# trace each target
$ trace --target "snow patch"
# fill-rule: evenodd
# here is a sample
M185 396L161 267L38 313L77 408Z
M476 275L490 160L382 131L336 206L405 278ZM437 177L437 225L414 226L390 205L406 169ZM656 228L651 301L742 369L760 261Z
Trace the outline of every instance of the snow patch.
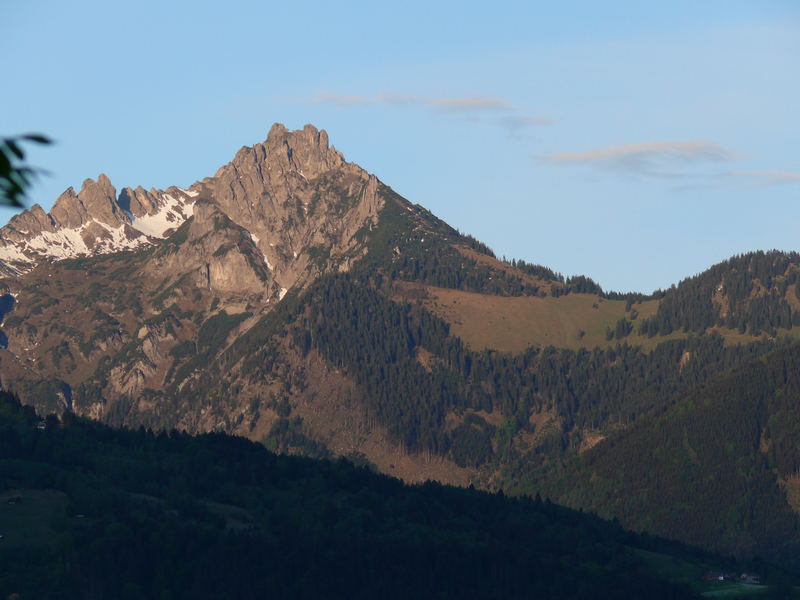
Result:
M195 191L186 190L186 189L179 187L178 188L179 190L191 198L197 197L199 194L199 192Z
M125 250L133 250L150 244L150 242L138 236L130 240L125 230L125 224L115 228L104 227L111 236L99 238L92 253L99 254L115 252Z
M32 263L34 261L28 257L15 245L10 244L0 248L0 260L14 262Z
M88 254L89 250L80 234L81 228L65 228L55 232L49 232L45 231L25 242L26 249L33 251L38 254L58 259L64 259L76 256Z
M93 254L102 254L119 251L137 249L150 243L144 238L140 237L130 238L124 224L118 227L113 228L96 220L92 220L78 228L64 228L54 232L44 231L33 237L18 244L8 244L0 247L0 260L32 267L37 262L36 257L60 260ZM96 238L93 248L89 249L84 240L82 234L89 225L100 226L106 233Z
M145 215L141 217L131 217L131 225L136 229L148 236L163 239L167 230L178 227L193 214L194 203L184 203L169 194L162 194L163 203L157 212L151 215Z
M262 255L268 269L272 270L272 265L270 264L269 260L264 252L262 250ZM257 246L259 242L259 238L251 232L249 234L253 242L254 242Z
M282 287L280 290L279 296L279 300L282 300L288 291L288 289Z

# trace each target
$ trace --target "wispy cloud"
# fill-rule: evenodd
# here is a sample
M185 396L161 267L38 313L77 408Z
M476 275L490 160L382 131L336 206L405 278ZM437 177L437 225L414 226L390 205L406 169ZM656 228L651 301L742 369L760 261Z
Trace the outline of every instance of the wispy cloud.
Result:
M592 165L603 168L634 173L642 175L662 177L676 177L684 174L673 170L677 166L687 166L707 162L721 162L743 157L744 155L731 151L716 143L702 140L689 141L650 141L603 148L580 152L552 153L541 156L546 161L558 164Z
M374 104L414 105L447 112L496 111L505 111L513 109L512 103L502 98L491 96L442 97L429 97L417 95L394 93L380 93L373 96L345 95L322 91L317 93L307 100L314 103L333 104L343 106Z
M508 101L501 98L476 96L478 97L448 97L423 99L422 103L433 108L442 110L458 112L480 110L511 110L513 107Z
M528 115L524 110L502 97L487 95L461 96L430 96L389 92L384 92L369 96L340 94L327 91L319 91L310 97L291 98L289 101L331 105L345 107L365 105L387 105L416 107L438 114L461 115L466 121L488 123L502 128L512 135L516 135L527 128L550 124L555 121L549 118Z
M550 125L556 122L554 119L543 117L534 117L510 114L502 115L482 115L471 114L462 116L462 120L474 123L485 124L497 127L506 132L510 138L522 138L528 129Z
M749 181L757 185L767 186L783 184L800 183L800 173L785 171L754 171L741 170L737 171L730 171L720 174L721 177L732 179L739 179Z
M537 127L549 125L556 123L554 119L543 117L535 117L519 115L505 115L495 118L495 124L506 130L509 135L513 137L517 137L524 131L532 127Z
M710 171L706 166L747 158L751 156L730 150L717 143L705 140L684 141L653 141L614 146L578 152L549 153L538 158L552 164L571 165L587 165L613 171L648 177L671 179L677 184L673 189L678 191L735 187L745 185L762 187L792 183L800 184L800 172L780 170L738 170L720 171L718 167Z
M528 126L531 125L549 125L557 122L553 119L545 117L541 117L519 116L515 115L511 116L503 117L500 119L506 126L511 128Z

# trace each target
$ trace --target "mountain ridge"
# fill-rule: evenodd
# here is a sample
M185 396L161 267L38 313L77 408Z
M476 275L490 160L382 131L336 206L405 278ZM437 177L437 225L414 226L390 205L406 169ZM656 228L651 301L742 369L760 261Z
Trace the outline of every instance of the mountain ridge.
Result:
M292 208L307 215L313 194L295 196L302 183L339 168L353 185L361 178L366 185L362 193L366 212L373 215L378 208L368 203L374 202L377 180L352 163L347 163L341 153L329 146L327 133L308 125L302 130L291 132L277 122L270 130L265 142L240 149L230 163L219 168L214 176L205 178L185 189L173 186L163 190L124 187L118 194L106 175L100 174L96 180L86 179L77 195L71 187L59 196L50 212L46 214L38 204L13 218L0 231L0 274L15 276L29 271L43 260L73 258L145 248L166 237L193 215L193 207L197 200L211 197L233 221L249 230L261 251L267 264L279 262L276 241L261 243L262 238L281 231L275 216L288 199L302 203ZM297 235L309 238L296 242L322 242L321 235L332 233L308 228ZM284 252L291 252L294 258L301 248L292 239L280 239ZM345 228L338 240L345 243L356 232ZM271 215L264 212L265 208L272 211Z
M402 197L331 147L326 133L310 126L294 132L275 124L265 142L240 149L228 164L184 190L113 189L106 177L88 181L80 193L66 192L55 212L63 231L85 228L98 251L62 258L33 254L0 284L16 307L1 321L6 348L0 348L0 384L43 413L72 412L121 427L233 433L285 453L324 457L344 456L412 482L430 479L491 489L545 486L574 459L622 431L635 430L653 414L674 405L698 387L798 338L800 255L760 251L736 257L657 295L607 293L588 277L565 278L543 266L497 259L488 247ZM141 245L109 253L92 231L113 226L135 230ZM39 222L49 236L58 230L40 208L23 214L0 232L14 231L5 248L23 249L23 222ZM99 206L97 216L84 209Z

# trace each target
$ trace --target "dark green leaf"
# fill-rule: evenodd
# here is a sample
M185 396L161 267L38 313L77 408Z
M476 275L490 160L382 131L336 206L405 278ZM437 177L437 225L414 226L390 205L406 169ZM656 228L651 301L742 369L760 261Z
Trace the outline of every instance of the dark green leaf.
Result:
M6 139L5 142L6 147L20 160L24 160L25 154L17 144L14 139Z
M54 142L45 136L38 134L28 134L26 135L20 136L20 140L21 139L44 145L51 144Z

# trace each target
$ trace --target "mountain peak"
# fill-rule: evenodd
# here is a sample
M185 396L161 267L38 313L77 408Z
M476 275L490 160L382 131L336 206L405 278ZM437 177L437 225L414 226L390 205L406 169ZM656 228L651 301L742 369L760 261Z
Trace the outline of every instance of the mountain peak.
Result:
M63 227L74 228L80 227L92 219L114 227L121 226L120 212L116 200L116 190L109 179L105 174L100 174L96 181L88 177L83 183L80 192L76 195L71 187L61 194L54 205L51 214L56 223Z
M377 180L356 164L346 162L342 154L330 146L327 132L309 124L298 130L289 130L282 124L275 122L264 142L241 148L231 162L218 170L215 176L202 181L203 193L213 200L235 224L246 229L258 240L257 245L281 286L288 289L316 271L306 252L310 247L323 248L336 261L353 248L353 236L365 223L376 220L380 203L376 198Z
M271 126L267 136L267 141L281 137L285 136L288 132L288 129L282 123L276 122Z
M307 124L300 130L288 130L282 123L275 123L271 128L264 143L251 147L245 147L237 154L238 158L256 153L255 160L259 162L266 162L270 170L274 167L280 172L296 172L306 179L314 178L329 170L343 166L345 162L344 158L336 149L329 146L329 138L326 131L317 129L313 124ZM234 159L234 165L238 160Z
M192 215L195 202L200 196L215 203L232 221L262 241L260 248L266 265L274 265L277 279L286 289L313 271L304 250L312 246L329 248L333 256L340 256L355 243L350 239L366 222L375 220L380 203L376 199L377 181L357 165L346 162L342 154L330 146L327 132L309 124L298 130L291 130L276 122L270 129L266 141L239 150L231 162L219 169L216 174L186 189L173 187L163 190L123 187L119 194L105 173L83 181L79 193L70 187L58 197L50 213L27 211L0 230L0 274L12 275L28 271L43 259L59 259L141 248L166 237Z
M317 127L310 123L305 124L302 129L294 130L289 130L283 123L275 122L271 127L268 133L266 142L281 140L287 137L305 136L309 138L309 139L317 137L321 134L324 135L327 141L327 133L323 130L318 129Z
M104 173L100 173L95 180L88 178L83 181L81 190L82 192L89 187L89 189L96 188L107 189L109 188L114 189L108 176Z

